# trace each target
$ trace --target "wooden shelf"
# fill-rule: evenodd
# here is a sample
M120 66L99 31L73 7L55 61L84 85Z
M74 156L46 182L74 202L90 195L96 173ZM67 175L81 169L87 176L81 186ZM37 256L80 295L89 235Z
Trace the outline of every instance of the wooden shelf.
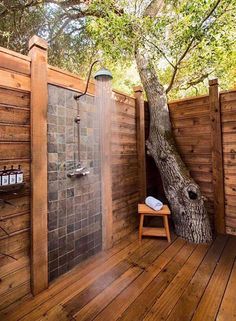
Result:
M145 236L155 236L166 237L167 235L165 229L166 228L155 228L147 227L143 227L142 231L142 235Z
M22 183L12 184L1 186L0 187L0 193L14 193L20 190L24 187L25 183L24 182Z

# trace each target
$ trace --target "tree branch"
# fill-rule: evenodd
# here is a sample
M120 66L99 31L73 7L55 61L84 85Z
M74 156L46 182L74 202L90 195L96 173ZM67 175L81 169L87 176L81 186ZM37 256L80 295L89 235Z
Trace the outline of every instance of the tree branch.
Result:
M65 10L65 14L73 20L79 19L88 16L100 17L104 17L104 16L101 11L93 10L90 9L89 6L93 2L90 0L66 0L61 2L56 0L44 0L45 3L51 3L56 4ZM117 6L115 6L116 2L115 1L112 7L112 8L116 14L120 15L124 13L123 9L122 9ZM75 11L75 10L79 12L73 14L68 12L69 8ZM85 9L81 6L80 8L76 8L75 6L79 6L80 5L86 5Z
M200 83L202 83L205 79L209 77L209 75L213 73L213 69L211 72L207 72L203 74L199 77L194 79L194 80L188 82L186 87L184 89L186 90L199 84Z
M166 93L168 93L171 89L173 86L175 80L176 74L177 76L178 66L176 65L175 64L174 68L171 78L170 82L166 90Z
M164 1L162 0L152 0L148 6L146 8L144 12L144 16L146 16L152 18L153 18L160 12L164 5Z
M85 26L80 26L82 27L78 27L73 29L69 32L68 31L67 35L71 35L75 32L80 32L84 30L85 30Z
M71 21L71 19L69 18L67 18L56 33L52 37L49 41L51 43L62 33L64 29Z
M190 50L196 39L196 33L192 38L184 51L176 63L174 67L173 73L171 78L170 83L167 89L166 88L166 93L168 93L171 89L174 83L175 77L176 77L179 66ZM200 29L206 21L210 18L217 8L222 0L217 0L211 9L208 13L202 20L196 29L196 31ZM196 44L198 45L202 40L202 39Z
M88 5L90 4L91 0L66 0L62 1L54 0L44 0L45 4L46 3L58 4L56 5L63 7L61 8L66 8L75 6L83 4Z
M26 4L9 5L8 7L8 4L4 3L3 7L3 11L1 13L0 11L0 16L4 16L9 12L13 12L17 10L23 10L30 7L35 6L41 3L41 1L39 0L32 0L28 2L24 3Z
M156 44L149 40L150 39L145 38L146 41L148 42L158 50L166 61L174 68L175 67L174 65L168 58L165 54L163 50L159 48Z
M3 11L0 12L0 17L4 17L7 13L9 11L5 8L4 7Z

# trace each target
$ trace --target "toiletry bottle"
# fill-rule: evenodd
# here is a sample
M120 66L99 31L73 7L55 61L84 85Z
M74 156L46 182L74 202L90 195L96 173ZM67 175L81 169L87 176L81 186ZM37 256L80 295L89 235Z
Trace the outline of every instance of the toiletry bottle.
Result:
M9 178L10 184L16 184L16 172L14 168L13 169L13 165L12 164L11 169L9 172L10 173Z
M2 178L3 170L0 170L0 186L2 186Z
M22 183L23 183L23 171L21 169L21 164L20 166L19 164L18 169L16 172L16 183L19 183L17 184Z
M4 169L2 175L2 186L9 185L9 173L7 169L6 171L6 166L4 166Z

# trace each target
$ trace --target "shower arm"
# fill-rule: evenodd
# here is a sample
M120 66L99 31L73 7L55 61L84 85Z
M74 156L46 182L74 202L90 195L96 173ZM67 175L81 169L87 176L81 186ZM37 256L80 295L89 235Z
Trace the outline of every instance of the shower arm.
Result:
M80 98L86 94L88 89L89 83L89 82L91 75L93 67L96 63L100 62L100 60L95 60L91 65L89 71L87 80L86 85L84 92L78 95L75 95L74 98L77 102L78 105L78 103ZM78 128L78 134L77 140L78 138L78 166L81 166L81 160L80 143L80 122L79 105L78 108L78 113L75 119L76 124L77 122ZM74 156L74 161L75 159L75 154Z
M88 76L85 89L84 92L78 95L76 95L75 94L74 99L77 100L86 94L88 89L89 83L89 82L91 75L93 67L96 63L100 62L100 60L95 60L91 65L90 67Z

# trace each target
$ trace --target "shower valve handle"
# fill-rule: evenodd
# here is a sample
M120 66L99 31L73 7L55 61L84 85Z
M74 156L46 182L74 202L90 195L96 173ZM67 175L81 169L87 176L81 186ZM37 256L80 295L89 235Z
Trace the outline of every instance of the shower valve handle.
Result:
M77 123L81 122L79 121L81 120L79 115L78 114L75 118L75 122Z

